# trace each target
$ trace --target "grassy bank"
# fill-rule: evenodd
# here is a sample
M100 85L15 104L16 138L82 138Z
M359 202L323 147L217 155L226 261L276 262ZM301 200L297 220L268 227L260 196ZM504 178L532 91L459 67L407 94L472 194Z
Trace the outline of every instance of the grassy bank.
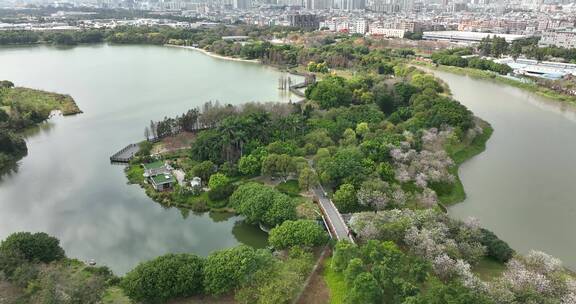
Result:
M347 289L343 274L337 272L332 269L331 264L332 258L329 258L324 261L324 265L323 269L322 276L328 286L330 299L329 304L343 304L346 295Z
M566 95L533 83L526 83L501 76L493 72L483 70L440 65L436 66L420 62L412 62L415 64L434 70L444 71L460 75L464 75L479 79L488 80L512 86L534 93L538 95L558 101L576 104L576 96Z
M40 114L43 117L47 117L51 111L56 110L61 111L63 115L70 115L82 113L72 97L68 95L66 95L27 88L19 87L3 90L1 97L1 105L10 112L14 109L23 110L27 112L36 113Z
M483 130L482 134L476 136L472 141L466 142L466 141L456 144L446 146L445 148L447 152L455 162L455 166L451 167L451 172L456 178L455 184L450 193L439 196L439 200L443 205L448 206L461 202L467 197L462 183L458 174L458 171L461 164L475 156L483 152L486 148L486 143L492 134L494 129L485 121L480 121Z
M82 113L71 96L32 89L19 87L14 87L13 83L6 81L0 81L0 142L3 142L0 146L0 175L15 168L17 162L27 154L27 148L24 139L25 135L23 131L28 130L47 120L54 109L59 111L64 115L69 115Z

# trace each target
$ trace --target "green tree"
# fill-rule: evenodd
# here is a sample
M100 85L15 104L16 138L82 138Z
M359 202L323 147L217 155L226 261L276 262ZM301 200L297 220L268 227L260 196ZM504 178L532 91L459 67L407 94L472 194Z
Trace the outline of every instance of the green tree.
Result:
M249 223L258 223L263 219L264 215L270 206L277 192L273 189L264 185L256 183L247 183L242 185L234 192L230 198L230 203L238 213L244 215Z
M256 224L262 223L268 226L273 227L287 220L296 218L296 213L294 204L289 197L270 187L257 183L247 183L238 187L229 200L232 207L240 214L245 216L247 222Z
M347 183L341 185L338 190L334 193L333 200L334 204L335 204L339 211L345 213L354 211L358 208L358 204L356 196L356 190L352 184Z
M284 249L296 246L312 247L321 245L327 241L327 236L325 232L315 221L307 220L298 220L294 221L288 220L270 231L269 240L270 244L275 248L280 249Z
M395 181L395 170L393 166L389 163L387 162L383 162L379 164L378 169L378 173L382 179L383 180L388 182L392 182Z
M357 145L357 141L356 134L351 128L347 128L344 132L341 141L340 139L340 144L343 146L355 146Z
M443 90L442 86L440 85L433 75L427 74L417 74L412 77L410 84L421 90L423 90L429 88L437 92L442 92Z
M35 233L25 232L19 232L9 235L0 245L0 252L12 252L31 262L37 261L47 263L65 258L64 250L60 247L58 239L42 232Z
M308 167L306 167L301 170L300 169L298 180L299 185L300 189L307 190L317 185L319 181L318 178L317 174L311 169Z
M209 161L204 161L199 164L193 167L192 170L192 174L201 178L204 183L209 180L210 176L215 172L215 166L213 162Z
M309 86L306 90L306 97L317 102L321 108L326 109L336 107L349 105L352 101L352 91L348 86L344 78L337 76L328 76L321 81Z
M482 228L481 230L482 234L481 242L483 246L485 246L487 251L487 255L492 258L502 263L506 263L512 258L514 254L514 249L510 248L508 244L500 239L492 232L486 229Z
M241 157L238 163L238 170L244 175L256 175L260 172L261 166L261 161L257 160L259 159L252 155L249 155Z
M230 184L230 182L229 178L225 175L221 173L216 173L211 175L209 180L208 185L211 190L217 190Z
M370 130L368 124L369 123L363 122L356 124L356 134L357 134L362 137L366 137L365 136Z
M363 261L359 258L355 258L351 260L350 260L348 264L348 265L344 271L344 277L348 284L353 284L353 283L358 275L365 271Z
M363 272L356 277L348 294L345 300L346 303L353 304L376 304L380 303L381 299L381 291L376 280L371 273L367 272Z
M487 296L476 292L464 286L459 282L455 281L445 284L444 284L436 279L431 281L427 293L421 295L418 303L435 304L444 304L448 303L453 304L467 304L471 303L480 304L488 304L493 302L489 300Z
M146 262L142 262L125 276L120 285L124 291L132 300L150 303L164 302L170 299L195 295L203 292L203 278L204 260L196 255L188 254L167 254Z
M332 139L331 139L327 130L320 128L322 129L317 129L312 131L305 136L304 141L307 143L313 144L315 147L319 148L326 147L334 145L334 143Z
M508 42L502 37L494 36L492 39L492 55L497 58L498 58L507 51L508 47Z
M262 223L269 227L274 227L281 224L287 220L295 219L297 216L295 206L292 199L288 196L284 194L280 193L276 193L274 196L271 204L264 214L262 219Z
M292 157L286 154L270 154L264 158L262 162L262 173L265 175L281 177L286 179L290 173L295 172L296 168L294 161Z
M230 291L244 283L250 281L252 275L255 274L262 265L268 253L251 248L247 246L241 245L241 246L214 252L207 257L204 269L204 284L206 292L213 295L220 295Z
M360 255L358 247L356 245L346 241L340 241L336 244L333 256L332 261L331 267L336 271L340 272L346 269L350 260L359 256Z

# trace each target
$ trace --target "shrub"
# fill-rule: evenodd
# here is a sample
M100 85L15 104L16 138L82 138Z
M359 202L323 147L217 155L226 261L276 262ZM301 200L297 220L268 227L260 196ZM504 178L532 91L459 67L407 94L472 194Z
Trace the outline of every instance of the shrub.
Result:
M492 232L486 229L482 228L481 231L482 233L481 244L486 247L488 256L498 261L503 263L507 262L511 259L514 254L514 249L510 248L508 244L500 239Z

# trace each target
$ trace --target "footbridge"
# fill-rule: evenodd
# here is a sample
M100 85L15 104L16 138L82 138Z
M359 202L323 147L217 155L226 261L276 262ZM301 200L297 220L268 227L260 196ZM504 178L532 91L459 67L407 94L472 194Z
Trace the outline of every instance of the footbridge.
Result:
M312 190L320 208L323 216L324 223L331 237L339 241L344 240L355 243L354 239L350 230L337 208L331 200L327 195L322 185L318 184L312 188ZM312 170L314 170L312 167L311 161L308 162Z

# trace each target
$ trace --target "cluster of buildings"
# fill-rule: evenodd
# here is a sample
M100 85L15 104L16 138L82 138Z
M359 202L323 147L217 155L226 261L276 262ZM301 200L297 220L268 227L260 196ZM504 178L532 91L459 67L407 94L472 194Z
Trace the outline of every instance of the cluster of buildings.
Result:
M401 38L408 32L410 33L421 32L423 29L421 24L417 22L406 20L371 20L364 18L333 17L325 20L319 23L319 29L336 32L343 32L357 34L388 37Z
M165 25L188 28L218 24L249 24L259 26L277 25L302 27L311 30L318 30L397 38L405 37L405 33L420 33L424 39L443 40L461 43L472 43L488 35L504 36L509 42L524 37L541 36L540 45L545 46L576 47L576 0L401 0L58 0L0 0L0 5L15 7L27 2L49 4L55 7L67 7L68 9L43 18L42 23L27 20L8 24L0 24L0 29L31 28L73 29L73 27L114 27L120 25ZM166 19L90 20L90 12L73 11L70 7L115 8L144 10L171 17ZM201 23L176 22L180 17L189 17L205 21Z
M552 31L547 31L543 32L540 40L539 45L544 47L549 46L555 46L567 48L576 48L576 28L568 28Z
M562 79L569 75L572 76L576 76L576 64L553 62L544 61L540 62L536 60L524 59L502 58L504 59L495 59L494 61L502 64L506 64L512 68L515 74L555 80Z
M144 170L143 176L144 176L146 182L152 186L157 192L169 191L173 189L177 182L180 186L186 186L195 191L203 191L201 177L193 177L189 182L185 184L183 178L184 173L180 170L180 179L176 178L178 172L166 162L162 161L156 161L149 163L144 163L141 165Z
M157 191L166 191L172 189L176 180L172 172L173 169L169 165L162 161L157 161L155 162L142 164L144 171L144 176L147 182Z

